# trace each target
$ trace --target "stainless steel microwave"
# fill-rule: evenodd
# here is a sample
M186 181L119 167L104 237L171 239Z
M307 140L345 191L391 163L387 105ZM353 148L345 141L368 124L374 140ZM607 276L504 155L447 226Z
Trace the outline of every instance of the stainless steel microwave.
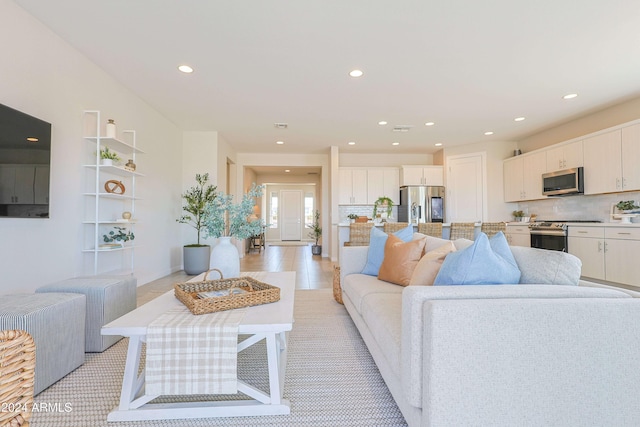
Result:
M583 166L554 172L542 174L543 188L543 195L552 196L559 196L578 195L584 193L584 189Z

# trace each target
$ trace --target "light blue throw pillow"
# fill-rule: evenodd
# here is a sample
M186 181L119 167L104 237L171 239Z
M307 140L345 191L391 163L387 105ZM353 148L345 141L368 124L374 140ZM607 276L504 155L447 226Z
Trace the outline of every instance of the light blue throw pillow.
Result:
M458 285L491 284L518 284L521 274L514 257L503 233L499 232L489 240L485 233L480 233L472 245L465 249L447 255L433 285Z
M377 276L384 257L384 250L386 241L388 237L387 233L374 226L371 230L370 236L370 240L366 264L362 271L362 274ZM408 226L392 234L406 242L412 241L414 231L413 229L413 225L409 224Z

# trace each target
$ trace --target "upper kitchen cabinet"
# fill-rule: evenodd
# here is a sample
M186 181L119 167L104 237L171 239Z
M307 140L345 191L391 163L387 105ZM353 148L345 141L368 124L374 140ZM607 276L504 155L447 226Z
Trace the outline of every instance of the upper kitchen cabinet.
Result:
M399 204L399 177L400 173L398 168L376 168L367 170L367 204L374 204L378 198L382 196L389 197L395 206Z
M622 185L624 191L640 190L640 169L639 165L640 157L640 124L636 124L622 129L621 157L622 165Z
M551 172L583 166L583 141L577 141L571 143L559 145L546 151L546 160L547 164L546 168L546 172Z
M339 183L340 187L339 194L339 204L355 204L366 205L368 193L367 186L367 169L361 168L339 168Z
M640 173L637 162L640 157L640 124L630 126L584 139L584 168L585 194L596 194L625 191L634 191L640 189Z
M444 186L443 166L429 165L431 166L418 166L409 165L405 166L402 166L401 173L401 186L412 185Z
M514 202L528 200L533 200L546 198L542 193L542 174L546 172L547 161L546 152L545 151L517 156L504 161L503 165L504 181L504 196L505 202Z

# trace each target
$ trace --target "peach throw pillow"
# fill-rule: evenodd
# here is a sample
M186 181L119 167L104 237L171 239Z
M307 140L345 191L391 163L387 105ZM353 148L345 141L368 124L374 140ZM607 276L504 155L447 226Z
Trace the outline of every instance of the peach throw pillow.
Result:
M433 285L436 277L447 254L457 251L453 242L448 242L433 250L428 252L421 258L413 272L413 274L410 279L409 285L413 286L418 285Z
M406 242L395 236L390 235L385 244L384 258L378 274L378 279L403 286L408 286L414 270L422 255L426 243L426 239L413 240Z

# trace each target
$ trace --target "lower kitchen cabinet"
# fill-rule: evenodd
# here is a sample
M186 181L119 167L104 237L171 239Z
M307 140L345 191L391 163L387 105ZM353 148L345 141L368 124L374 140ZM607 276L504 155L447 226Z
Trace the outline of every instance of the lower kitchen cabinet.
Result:
M582 260L582 277L640 287L640 263L637 262L637 258L640 253L640 228L632 227L575 227L569 226L568 251Z
M506 229L505 235L508 243L512 246L518 246L531 247L531 239L529 227L526 223L521 224L507 224Z

